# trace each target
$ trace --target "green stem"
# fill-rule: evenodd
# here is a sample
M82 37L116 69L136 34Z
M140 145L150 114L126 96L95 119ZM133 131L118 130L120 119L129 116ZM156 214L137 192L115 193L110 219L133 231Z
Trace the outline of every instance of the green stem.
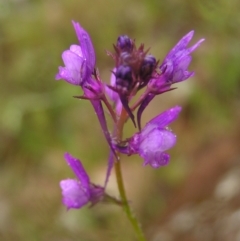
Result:
M134 229L139 241L146 241L146 240L140 225L136 217L133 213L129 205L129 203L127 199L123 181L121 170L121 163L122 162L119 161L115 162L115 170L117 181L119 191L122 201L123 208L128 218Z
M129 203L127 199L125 188L124 186L122 173L121 168L121 163L120 158L119 156L119 160L114 163L116 164L114 164L117 182L118 187L122 203L123 208L127 216L127 217L132 225L137 236L139 241L146 241L146 240L141 227L136 217L130 207ZM120 140L122 137L124 124L126 119L126 115L127 115L124 109L123 108L119 121L118 121L116 126L117 132L116 134L118 139Z

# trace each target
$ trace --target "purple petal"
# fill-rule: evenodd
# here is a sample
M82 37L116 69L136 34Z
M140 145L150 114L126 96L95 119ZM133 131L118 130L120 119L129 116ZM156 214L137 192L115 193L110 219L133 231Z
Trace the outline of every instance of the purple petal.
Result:
M122 104L120 100L120 98L117 102L115 109L116 113L116 114L120 116L122 109Z
M175 145L176 141L176 135L170 131L163 129L156 128L152 130L145 136L143 137L141 143L139 143L139 149L140 155L145 155L147 152L150 156L152 154L150 153L163 152L171 148Z
M200 39L197 43L188 49L188 53L190 53L194 51L201 43L205 41L205 39Z
M191 40L194 34L194 31L192 30L181 39L180 40L172 49L167 55L165 58L165 59L169 59L173 57L176 53L184 49L188 44Z
M74 52L74 53L83 58L84 57L82 51L81 47L78 45L73 44L73 45L70 46L70 51Z
M67 50L63 52L62 57L65 67L59 67L59 71L57 75L56 76L56 80L63 79L70 83L74 85L81 85L83 81L83 77L85 74L85 63L82 57L75 53L70 50Z
M180 61L176 62L175 67L173 67L177 70L180 69L185 71L185 69L186 71L192 59L192 57L188 55L186 56L185 56L178 60Z
M89 186L90 182L89 177L84 168L80 160L77 159L73 157L68 153L64 153L66 154L64 156L68 164L71 168L77 177L79 179L82 186L86 191L87 193L89 190Z
M179 82L185 80L190 77L194 75L194 72L191 72L187 71L187 69L192 59L192 57L190 56L186 56L176 64L175 69L173 73L172 80L174 82Z
M119 94L111 89L106 85L105 88L106 93L112 101L116 104L119 99ZM111 74L110 83L111 86L115 87L116 83L116 78L114 73L112 73L116 71L116 68L114 68Z
M122 108L122 104L118 93L109 88L106 84L105 87L105 91L107 95L113 102L115 106L116 112L119 116L120 115ZM110 81L110 85L114 87L115 87L116 82L116 78L114 74L112 73L116 71L116 68L114 68L111 75Z
M174 134L170 131L164 129L160 129L156 128L157 129L154 129L149 133L147 135L141 143L140 142L139 149L139 154L144 160L144 165L150 164L153 168L157 168L161 166L167 165L170 157L168 154L164 153L167 150L171 148L175 145L176 141L176 135Z
M81 46L83 55L86 59L90 74L91 74L95 66L96 60L94 48L90 37L88 33L81 27L79 23L72 21L72 23L75 29L76 34Z
M158 167L164 166L168 164L170 159L170 155L166 153L155 153L154 157L149 159L145 159L143 164L144 166L147 165L151 165L151 167L156 168L160 168Z
M65 179L67 180L63 180L60 182L60 186L62 190L62 194L63 198L62 200L63 204L68 208L66 209L75 208L80 208L88 203L89 199L89 193L84 190L79 182L75 180L71 179Z
M175 120L176 120L178 116L181 111L182 108L180 106L176 106L170 109L165 111L154 118L148 122L144 128L150 128L148 127L149 125L153 126L157 126L159 128L164 128L174 121Z

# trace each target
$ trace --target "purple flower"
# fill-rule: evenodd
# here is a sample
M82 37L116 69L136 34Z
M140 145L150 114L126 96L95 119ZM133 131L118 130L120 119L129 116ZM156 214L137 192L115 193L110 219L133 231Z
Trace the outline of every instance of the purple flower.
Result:
M161 74L156 76L150 80L147 86L147 94L141 104L138 110L137 115L137 122L140 130L141 126L140 122L142 114L145 109L155 96L162 93L172 90L171 85L175 83L183 81L193 76L194 72L188 71L188 67L192 59L190 54L206 39L201 39L195 44L191 47L187 49L187 46L193 37L194 31L191 31L183 37L172 49L166 56L163 62L160 66Z
M195 72L192 72L188 71L188 67L192 59L193 58L189 55L206 39L201 39L195 44L191 47L187 49L187 46L192 38L195 31L191 31L183 37L172 49L166 56L162 64L161 63L160 69L162 73L159 77L154 79L154 77L149 83L149 88L154 90L153 92L157 93L158 92L160 93L166 91L167 88L170 88L170 84L178 82L183 81L193 76Z
M139 154L144 160L143 166L148 164L155 168L159 168L159 167L167 165L170 159L170 155L164 152L166 151L174 146L176 141L176 136L167 126L177 118L181 110L181 107L177 106L162 113L154 118L149 122L146 125L141 132L136 133L129 141L128 146L124 147L118 147L119 151L128 155L135 154Z
M194 31L191 31L183 37L166 56L160 68L163 73L164 71L164 75L167 81L169 81L174 82L172 83L179 82L185 80L194 75L194 72L189 72L187 69L192 59L193 58L189 55L204 41L204 39L200 39L196 44L189 48L187 48L187 46L191 40L194 34Z
M75 209L80 208L90 202L94 204L98 202L103 198L104 194L104 188L102 187L91 184L90 181L89 177L84 168L80 160L77 159L71 156L70 154L66 153L64 157L78 179L78 180L71 179L67 179L63 180L60 182L60 186L62 190L62 194L63 198L62 200L63 204L68 208L66 209L77 208Z
M111 149L115 153L113 148L111 144L111 138L108 130L104 112L102 106L101 100L104 96L104 86L99 78L98 79L94 70L95 66L96 59L94 49L90 37L86 31L81 27L79 23L72 21L78 39L81 45L71 45L69 50L64 51L62 55L63 61L66 67L59 67L59 71L56 77L57 80L61 79L65 80L71 84L76 85L80 85L84 92L84 96L74 96L77 98L90 100L96 113L102 128L102 130ZM92 78L93 71L95 75L96 80Z
M63 51L62 57L65 67L59 67L59 71L55 78L56 80L63 79L70 83L70 84L83 86L90 78L95 66L96 59L94 49L90 37L86 31L81 27L79 23L72 21L78 39L81 45L71 45L69 50Z

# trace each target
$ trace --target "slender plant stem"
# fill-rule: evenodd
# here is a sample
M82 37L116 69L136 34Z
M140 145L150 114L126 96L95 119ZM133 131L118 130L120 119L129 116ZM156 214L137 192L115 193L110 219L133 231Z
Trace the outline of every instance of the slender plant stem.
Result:
M128 218L134 229L139 241L146 241L146 239L144 235L141 227L136 217L130 207L126 194L125 188L124 186L122 173L121 168L121 163L120 158L119 156L119 160L114 163L116 164L114 164L117 182L118 187L121 198L123 208ZM123 133L123 129L124 125L127 115L125 110L123 108L119 121L117 122L116 129L117 130L116 134L117 136L116 137L120 140L122 137Z
M126 214L134 229L139 241L146 241L146 240L141 227L136 217L133 213L130 207L127 199L123 181L121 170L121 166L120 161L116 161L118 162L115 162L115 170L117 181L119 191L122 201L123 208Z
M108 110L112 117L114 122L116 123L117 122L116 115L113 109L105 96L102 98L102 99Z

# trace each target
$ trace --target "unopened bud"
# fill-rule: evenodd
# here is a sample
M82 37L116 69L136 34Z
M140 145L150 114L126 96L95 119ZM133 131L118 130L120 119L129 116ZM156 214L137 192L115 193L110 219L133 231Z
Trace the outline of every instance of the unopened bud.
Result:
M128 91L131 87L133 79L132 78L132 71L130 67L122 65L118 67L116 73L115 72L116 80L116 87L120 92L124 94L128 92Z
M120 50L130 52L133 50L133 40L131 39L126 35L122 35L118 37L117 42L117 46Z
M146 55L142 63L142 65L140 71L140 75L143 80L145 78L151 76L156 66L157 61L156 61L155 57L151 55L147 55L147 57Z

